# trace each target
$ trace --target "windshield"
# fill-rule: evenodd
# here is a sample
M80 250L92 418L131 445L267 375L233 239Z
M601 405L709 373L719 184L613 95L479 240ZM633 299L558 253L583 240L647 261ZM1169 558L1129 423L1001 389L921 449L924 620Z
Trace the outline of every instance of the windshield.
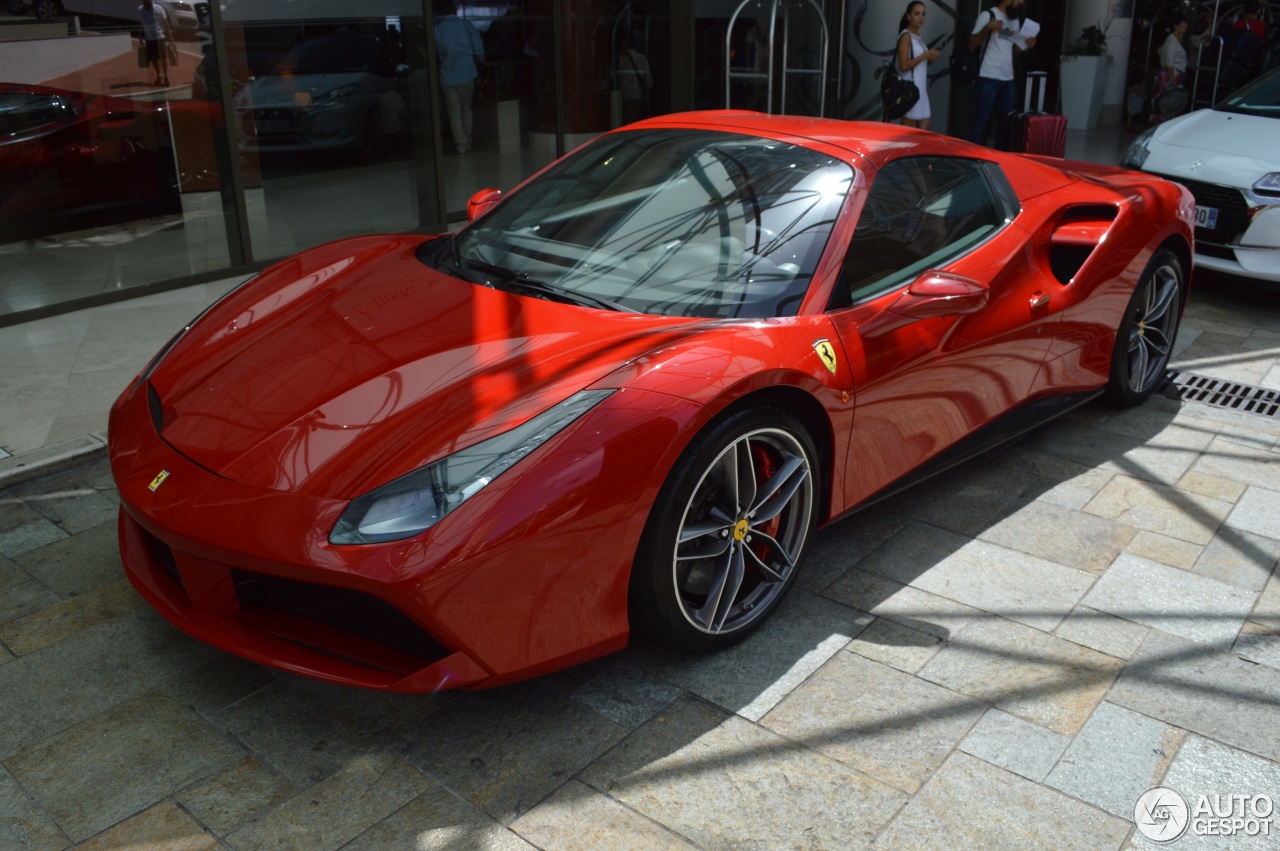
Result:
M1280 70L1266 75L1233 93L1214 106L1214 110L1268 117L1280 117Z
M558 164L457 235L455 244L426 260L453 274L498 287L527 280L584 296L583 303L654 314L709 317L763 317L794 314L806 290L852 180L852 167L833 157L793 144L720 132L672 129L625 132L602 138Z

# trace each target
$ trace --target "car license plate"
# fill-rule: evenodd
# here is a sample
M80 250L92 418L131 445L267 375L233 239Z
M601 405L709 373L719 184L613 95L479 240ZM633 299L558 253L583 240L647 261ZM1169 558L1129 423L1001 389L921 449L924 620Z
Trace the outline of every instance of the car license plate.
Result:
M1202 207L1198 206L1196 210L1196 226L1208 229L1215 229L1218 217L1218 209L1210 207Z

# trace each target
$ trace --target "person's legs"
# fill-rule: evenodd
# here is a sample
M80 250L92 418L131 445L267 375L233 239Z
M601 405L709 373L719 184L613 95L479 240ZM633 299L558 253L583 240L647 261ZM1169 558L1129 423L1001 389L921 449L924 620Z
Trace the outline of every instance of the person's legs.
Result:
M975 103L973 116L968 135L969 140L978 144L985 144L987 126L994 107L1001 81L979 77L975 85Z
M462 127L461 98L458 87L442 86L442 92L452 137L459 152L464 152L466 147L465 142L466 136Z
M474 83L470 82L457 87L459 101L460 123L462 131L462 136L458 137L455 132L455 138L458 143L460 153L466 153L471 147L473 122L472 103Z
M1016 108L1016 88L1015 81L1011 80L1007 81L998 81L998 87L995 98L995 115L1004 115L1012 111Z

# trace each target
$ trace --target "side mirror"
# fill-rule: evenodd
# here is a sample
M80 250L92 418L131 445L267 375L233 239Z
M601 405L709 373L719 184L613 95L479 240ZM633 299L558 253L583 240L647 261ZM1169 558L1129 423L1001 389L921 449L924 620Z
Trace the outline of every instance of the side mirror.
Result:
M882 313L859 328L859 332L863 337L875 336L924 318L944 316L957 316L979 312L987 305L990 295L989 286L976 280L950 273L931 270L923 273Z
M499 188L488 188L480 190L471 196L467 205L467 218L469 222L474 221L492 209L501 200L502 192Z

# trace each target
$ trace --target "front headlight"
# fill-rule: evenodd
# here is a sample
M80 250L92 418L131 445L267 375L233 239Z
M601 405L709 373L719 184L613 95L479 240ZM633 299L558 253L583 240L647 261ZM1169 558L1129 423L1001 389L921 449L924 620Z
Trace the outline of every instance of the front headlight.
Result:
M353 500L343 512L329 537L330 543L337 545L377 543L407 538L425 531L514 465L609 396L613 390L580 392L517 427L400 477Z
M1128 168L1141 169L1149 155L1149 144L1155 132L1155 128L1146 130L1136 138L1130 146L1123 160L1123 165Z
M1253 185L1253 192L1260 196L1270 198L1280 198L1280 172L1266 174Z

